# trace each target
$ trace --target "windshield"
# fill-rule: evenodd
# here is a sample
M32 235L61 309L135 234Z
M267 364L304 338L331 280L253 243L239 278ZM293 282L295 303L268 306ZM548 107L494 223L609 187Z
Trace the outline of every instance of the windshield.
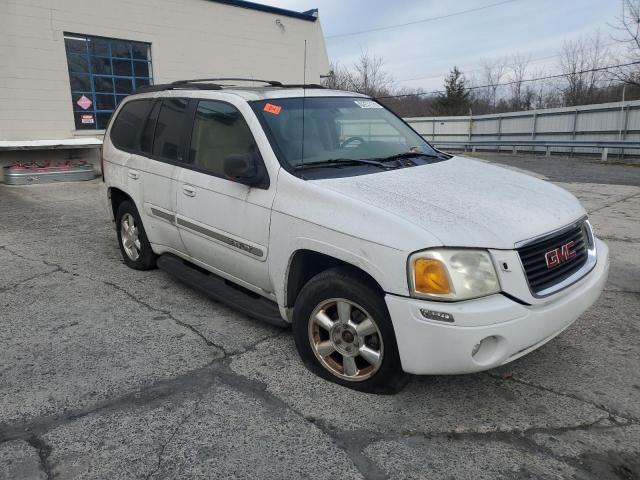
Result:
M375 101L359 97L307 97L295 98L271 99L267 101L253 102L253 108L267 130L273 147L277 155L293 169L303 168L315 165L328 164L339 167L340 164L351 165L360 160L388 160L392 157L403 156L439 156L437 152L419 135L393 114Z

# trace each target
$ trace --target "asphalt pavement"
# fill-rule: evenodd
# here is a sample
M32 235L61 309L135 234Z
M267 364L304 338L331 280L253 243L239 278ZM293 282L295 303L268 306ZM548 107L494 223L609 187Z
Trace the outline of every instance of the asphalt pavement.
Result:
M497 162L555 182L577 195L590 213L597 235L610 245L612 261L610 278L603 296L573 326L542 348L502 368L472 375L415 377L399 395L380 396L358 393L324 381L309 373L298 358L291 333L250 319L186 287L161 271L139 272L126 268L120 256L114 231L99 205L98 181L22 187L0 186L0 479L127 479L131 478L370 479L529 478L640 479L640 171L637 166L601 165L578 159L514 157L499 156Z

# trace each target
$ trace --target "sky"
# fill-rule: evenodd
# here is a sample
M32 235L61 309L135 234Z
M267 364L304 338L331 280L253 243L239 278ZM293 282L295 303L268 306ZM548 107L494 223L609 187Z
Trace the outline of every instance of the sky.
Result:
M612 45L612 50L618 48L612 38L612 24L620 13L621 0L462 0L450 1L438 0L260 0L259 3L300 11L318 8L330 60L345 65L352 63L363 52L382 57L386 70L400 86L430 90L440 88L446 75L455 64L468 76L478 75L482 60L504 57L519 53L530 58L531 73L553 73L563 42L600 31L603 43ZM354 35L343 35L349 33L418 21L434 17L450 15L468 9L479 9L472 12L405 26Z

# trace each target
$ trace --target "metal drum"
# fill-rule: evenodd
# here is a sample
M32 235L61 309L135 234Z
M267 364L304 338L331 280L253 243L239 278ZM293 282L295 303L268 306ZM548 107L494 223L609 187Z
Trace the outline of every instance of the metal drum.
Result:
M24 185L60 182L84 181L94 179L96 175L92 165L88 164L67 164L41 167L33 164L4 167L4 183L10 185Z

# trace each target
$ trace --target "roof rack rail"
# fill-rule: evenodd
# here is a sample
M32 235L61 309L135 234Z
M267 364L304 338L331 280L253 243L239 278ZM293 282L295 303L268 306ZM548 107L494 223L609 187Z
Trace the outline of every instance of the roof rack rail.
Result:
M172 82L173 85L179 85L189 83L211 82L220 81L243 81L265 83L271 86L282 86L282 83L278 81L266 80L250 78L234 77L229 78L206 78L200 79L180 80Z
M324 86L319 84L282 84L281 87L284 88L293 88L312 89L324 89L328 88Z
M138 87L134 93L146 93L160 91L180 89L188 89L211 90L222 90L222 86L215 84L200 84L196 83L194 84L190 83L176 84L170 83L172 84L161 84L149 85Z
M232 85L223 85L215 83L207 83L217 81L251 81L263 83L273 87L286 88L321 89L325 89L327 87L317 84L282 84L282 82L265 80L242 78L211 78L207 79L180 80L165 84L148 85L137 88L134 93L145 93L170 90L185 89L212 90L221 90L225 87L229 87Z

